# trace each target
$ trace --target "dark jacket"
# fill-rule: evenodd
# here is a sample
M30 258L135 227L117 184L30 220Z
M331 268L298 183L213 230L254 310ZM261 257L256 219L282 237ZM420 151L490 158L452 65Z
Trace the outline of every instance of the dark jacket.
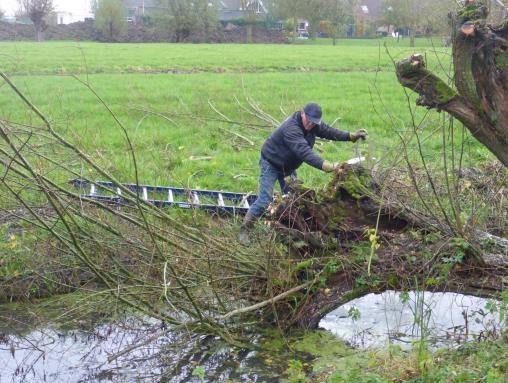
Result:
M305 131L300 112L295 112L292 116L287 119L280 127L275 130L265 142L261 150L262 156L275 167L281 170L287 175L297 168L304 162L321 170L324 160L311 150L315 143L316 136L322 138L337 141L349 141L350 137L348 132L335 129L327 125L323 122L309 131Z

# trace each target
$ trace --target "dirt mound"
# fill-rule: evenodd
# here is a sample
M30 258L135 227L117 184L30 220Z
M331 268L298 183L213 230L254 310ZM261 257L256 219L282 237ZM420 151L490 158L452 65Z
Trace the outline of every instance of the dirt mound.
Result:
M16 24L12 24L0 21L0 40L6 41L15 40L25 40L34 39L34 30L33 26L28 25Z
M45 36L47 40L94 40L98 37L92 22L78 22L67 25L62 25L50 26L45 32ZM15 24L0 22L0 40L34 40L35 33L33 25Z
M100 41L105 42L106 40L95 28L93 22L79 22L65 25L50 26L45 32L45 36L46 40L66 40L89 41ZM125 35L119 38L117 42L133 43L142 43L175 42L175 38L169 33L153 26L147 26L140 24L129 24L127 32ZM207 34L203 33L195 33L189 36L181 42L192 43L243 43L247 41L247 33L245 28L226 26ZM8 41L33 40L35 33L32 25L14 24L4 22L0 22L0 41ZM274 43L276 44L287 43L287 40L281 32L264 28L254 27L252 33L252 37L253 43Z

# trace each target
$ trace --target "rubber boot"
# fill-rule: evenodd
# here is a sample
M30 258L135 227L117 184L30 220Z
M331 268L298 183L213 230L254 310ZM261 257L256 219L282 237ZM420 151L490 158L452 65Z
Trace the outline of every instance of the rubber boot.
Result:
M249 238L249 235L257 220L257 217L252 214L250 210L249 210L245 216L243 221L238 239L241 244L245 246L250 246L251 242Z

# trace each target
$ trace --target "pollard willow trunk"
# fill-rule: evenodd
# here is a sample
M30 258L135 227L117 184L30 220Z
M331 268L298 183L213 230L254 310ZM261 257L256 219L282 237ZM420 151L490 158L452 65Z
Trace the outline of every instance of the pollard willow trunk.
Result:
M487 6L481 1L467 1L463 9L454 16L450 15L452 25L454 78L455 90L427 69L422 55L414 55L396 64L397 78L402 85L418 93L420 97L417 101L418 105L445 111L462 122L475 138L488 148L507 168L508 165L508 18L500 26L495 27L485 24L488 13Z

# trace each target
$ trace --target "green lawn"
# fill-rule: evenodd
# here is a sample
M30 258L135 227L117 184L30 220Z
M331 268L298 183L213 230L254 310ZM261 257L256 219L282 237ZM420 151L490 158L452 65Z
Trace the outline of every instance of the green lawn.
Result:
M386 52L386 48L394 58L406 57L415 52L429 52L429 58L436 56L447 62L448 49L430 45L436 43L426 39L419 40L418 48L410 48L405 40L399 43L391 39L384 40L338 40L337 46L308 43L304 44L267 45L224 44L109 44L66 42L47 42L39 45L29 42L0 42L0 68L11 74L48 74L91 73L114 73L179 70L184 71L241 72L320 71L361 71L381 69L392 70L392 63Z
M141 182L206 188L255 191L257 186L257 164L260 146L272 129L268 127L255 129L216 121L193 119L187 115L215 118L219 116L210 108L210 102L232 120L258 124L262 122L239 107L236 98L246 106L246 98L254 100L260 107L280 121L310 100L323 104L325 121L332 123L338 116L342 119L335 125L343 130L368 129L370 149L378 159L398 143L398 134L412 129L408 104L414 109L414 94L407 101L403 88L398 84L390 58L381 40L339 40L338 45L248 45L108 44L67 42L29 43L0 43L0 66L42 111L50 117L58 131L69 137L121 180L133 182L134 172L124 137L113 119L88 89L70 75L75 74L87 80L124 123L135 146ZM5 84L0 89L0 118L15 121L35 121ZM334 143L318 143L317 149L325 159L343 161L354 156L357 151L366 153L368 144ZM420 39L418 52L426 53L432 67L449 66L449 51L427 45ZM303 165L299 173L307 183L315 186L324 184L329 176ZM414 53L405 40L399 45L392 39L386 40L390 54L397 59ZM427 147L430 156L435 157L440 147L441 137L429 137ZM167 119L144 113L140 109L186 115ZM487 151L475 143L471 152L474 159L488 157ZM421 119L426 113L425 109L415 108L416 119ZM201 161L195 157L212 157ZM253 141L252 145L238 135ZM173 69L178 73L165 73Z

